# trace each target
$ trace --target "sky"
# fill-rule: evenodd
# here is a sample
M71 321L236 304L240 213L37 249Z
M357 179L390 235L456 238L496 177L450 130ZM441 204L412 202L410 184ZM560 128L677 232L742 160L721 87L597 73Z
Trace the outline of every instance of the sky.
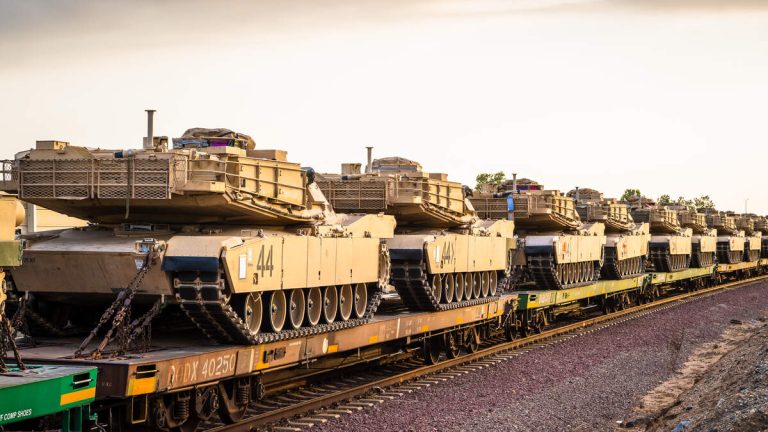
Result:
M502 171L537 180L548 188L566 191L576 186L598 189L608 196L620 196L625 188L638 188L648 197L710 195L720 209L768 214L764 165L768 159L766 109L768 102L768 0L282 0L221 0L104 1L0 0L0 159L34 146L35 140L56 139L84 146L120 149L140 147L146 128L144 108L156 109L155 135L179 136L190 127L225 127L252 135L260 149L286 149L290 160L323 172L338 172L341 162L364 162L366 146L372 146L377 157L398 155L419 161L427 171L449 173L449 178L472 186L477 173Z

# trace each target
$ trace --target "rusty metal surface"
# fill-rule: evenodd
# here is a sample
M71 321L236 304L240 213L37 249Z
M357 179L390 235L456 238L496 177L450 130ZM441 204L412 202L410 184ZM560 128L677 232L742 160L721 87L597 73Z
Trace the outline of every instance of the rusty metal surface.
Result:
M296 365L305 361L383 343L395 341L461 325L501 317L507 304L516 302L516 295L506 295L489 303L435 313L407 313L403 311L375 316L370 323L357 327L290 340L251 346L227 346L207 344L202 337L183 339L176 337L170 340L155 339L155 348L149 352L128 354L103 360L76 359L72 355L80 341L75 339L59 339L52 343L22 350L23 354L30 362L93 365L100 366L100 380L97 392L97 397L124 397L150 393L171 391L193 385L214 382L226 378L276 370Z

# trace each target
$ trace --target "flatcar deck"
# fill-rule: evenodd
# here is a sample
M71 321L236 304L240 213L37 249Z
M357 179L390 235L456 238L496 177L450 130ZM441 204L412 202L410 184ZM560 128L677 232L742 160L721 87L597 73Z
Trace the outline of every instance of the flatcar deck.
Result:
M367 324L338 331L260 345L238 346L213 345L204 341L203 337L182 339L175 338L171 341L155 340L155 346L147 352L133 353L118 357L95 360L87 358L73 358L73 354L80 340L58 339L41 346L22 349L22 355L28 362L98 366L99 380L96 394L97 398L120 398L172 391L225 379L283 369L332 355L353 352L374 345L408 339L459 326L499 319L506 310L516 307L517 295L504 295L487 303L445 311L416 313L404 311L379 314Z

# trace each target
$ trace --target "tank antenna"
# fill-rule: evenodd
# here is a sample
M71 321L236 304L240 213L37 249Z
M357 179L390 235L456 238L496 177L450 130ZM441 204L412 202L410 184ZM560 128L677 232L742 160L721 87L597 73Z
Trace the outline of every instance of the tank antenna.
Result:
M365 173L371 173L372 171L372 151L373 147L372 146L368 146L366 147L367 151L367 164L365 168Z
M144 149L155 149L154 145L153 126L154 121L153 117L156 110L150 109L146 110L147 116L147 136L146 140L144 144Z

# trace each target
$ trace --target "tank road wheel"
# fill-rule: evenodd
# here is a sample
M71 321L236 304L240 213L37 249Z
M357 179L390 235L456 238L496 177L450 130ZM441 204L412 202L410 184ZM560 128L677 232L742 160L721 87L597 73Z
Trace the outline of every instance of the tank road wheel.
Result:
M323 317L326 323L330 323L334 322L338 311L339 302L338 297L338 289L334 286L329 286L323 289L323 299L322 303L323 307Z
M305 313L305 297L302 289L294 289L290 291L289 300L289 315L291 327L294 329L298 329L303 324Z
M490 290L489 293L491 296L495 296L497 294L498 290L498 273L495 271L490 271L489 274L489 286Z
M465 330L464 337L464 348L469 354L476 352L479 348L479 335L477 330L474 326Z
M218 390L220 398L219 407L219 416L225 423L230 424L234 423L242 419L248 407L252 390L251 380L249 377L223 381L218 384Z
M450 273L445 275L443 283L444 287L444 299L445 303L450 303L454 301L455 292L456 288L454 275Z
M346 284L341 287L339 298L339 307L340 317L342 321L347 321L351 316L354 304L354 296L352 286L348 284Z
M464 274L465 281L464 288L464 300L470 300L473 298L474 290L474 277L472 273L469 272Z
M354 296L354 312L356 318L362 318L365 314L367 306L368 300L368 295L367 286L363 283L359 283L355 285Z
M306 309L307 315L307 323L311 326L316 326L319 322L321 318L323 310L323 298L321 290L319 287L309 288L306 300L307 305Z
M458 357L461 347L461 341L460 334L456 331L452 331L445 334L445 351L447 359L452 359Z
M286 321L287 307L286 297L284 291L280 290L276 290L269 293L269 302L265 305L267 309L267 316L270 327L274 332L278 332L282 330Z
M255 292L241 295L234 295L232 306L240 317L245 325L253 335L259 333L263 318L262 292Z
M489 272L480 272L481 282L481 297L485 298L486 297L488 296L490 289L490 283Z
M476 299L481 297L482 291L482 278L479 272L474 272L473 274L472 272L473 278L473 298Z
M455 276L455 281L456 285L455 292L455 298L457 302L461 302L463 300L465 291L465 278L463 273L456 273Z
M432 293L434 297L438 303L441 301L441 297L443 289L443 282L440 274L434 274L432 277Z

